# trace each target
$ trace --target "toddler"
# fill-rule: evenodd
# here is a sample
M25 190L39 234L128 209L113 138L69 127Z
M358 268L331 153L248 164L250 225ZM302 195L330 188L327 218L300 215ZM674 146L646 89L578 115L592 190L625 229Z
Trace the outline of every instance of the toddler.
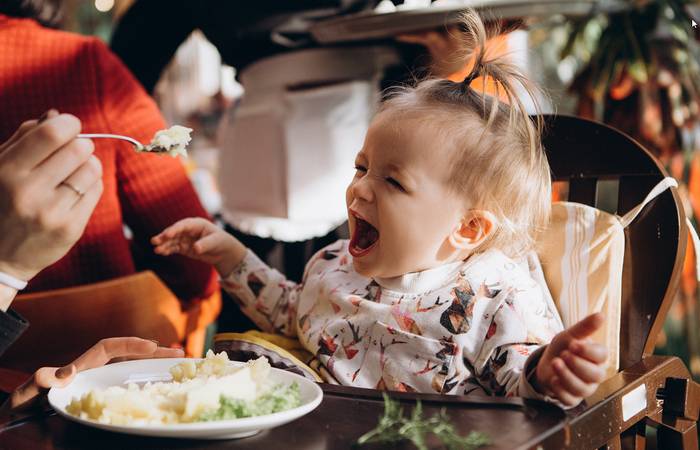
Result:
M603 378L607 349L586 339L603 323L598 313L565 330L543 287L531 277L523 258L531 250L536 232L547 223L550 210L550 170L540 142L539 127L528 116L514 90L515 82L531 92L524 76L511 64L485 56L486 31L477 14L470 12L464 15L466 49L474 56L472 73L462 82L428 79L390 93L370 126L363 146L356 158L356 172L347 189L346 199L351 240L336 242L317 253L307 264L302 284L294 284L262 262L233 237L206 220L195 218L179 221L152 239L157 254L179 253L214 265L222 278L222 286L239 301L243 311L264 330L295 337L321 362L326 381L367 388L465 395L473 392L549 399L570 407L594 392ZM491 77L499 92L492 97L470 85L477 76Z

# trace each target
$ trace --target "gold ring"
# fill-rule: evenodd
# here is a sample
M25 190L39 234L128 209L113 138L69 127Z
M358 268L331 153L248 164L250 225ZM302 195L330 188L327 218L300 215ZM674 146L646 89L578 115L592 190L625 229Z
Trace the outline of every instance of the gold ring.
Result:
M67 181L64 181L59 184L67 187L77 194L77 195L81 197L86 193L77 188Z

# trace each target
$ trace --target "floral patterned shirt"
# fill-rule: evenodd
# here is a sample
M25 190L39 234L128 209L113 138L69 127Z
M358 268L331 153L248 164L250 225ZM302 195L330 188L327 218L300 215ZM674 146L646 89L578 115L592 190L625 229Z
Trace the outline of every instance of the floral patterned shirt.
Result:
M534 350L550 341L563 327L549 296L531 276L527 269L495 249L473 256L466 261L448 264L436 268L391 279L368 279L354 271L347 241L339 241L318 252L307 264L302 284L289 281L248 252L243 262L221 282L223 287L239 301L243 311L265 331L296 337L322 363L324 377L330 382L360 387L429 393L464 394L475 392L498 395L544 398L533 389L524 373L526 361Z

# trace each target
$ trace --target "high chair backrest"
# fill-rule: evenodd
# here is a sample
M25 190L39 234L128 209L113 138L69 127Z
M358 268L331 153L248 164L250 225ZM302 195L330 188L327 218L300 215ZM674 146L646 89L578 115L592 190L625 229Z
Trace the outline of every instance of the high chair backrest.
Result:
M0 367L30 372L41 366L62 366L74 359L102 338L121 336L135 336L155 340L161 345L179 344L184 340L186 329L186 318L182 313L178 299L153 272L147 271L116 279L93 284L18 296L12 304L12 308L28 320L31 325L0 359Z
M577 117L545 115L546 126L543 141L552 171L552 181L568 184L568 200L603 209L621 216L642 202L651 189L666 176L665 170L647 150L628 136L606 125ZM625 230L625 250L622 278L622 304L620 338L620 369L626 368L652 352L658 334L679 283L687 240L685 217L676 189L669 189L650 202Z

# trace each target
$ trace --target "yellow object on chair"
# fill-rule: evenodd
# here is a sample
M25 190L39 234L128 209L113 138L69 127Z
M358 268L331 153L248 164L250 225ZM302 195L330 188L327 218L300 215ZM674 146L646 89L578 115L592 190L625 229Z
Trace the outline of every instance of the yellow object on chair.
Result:
M619 217L583 204L567 202L557 202L552 205L552 214L549 226L539 239L537 251L546 281L565 327L569 327L594 312L601 312L605 317L605 325L593 336L593 340L607 346L609 353L607 375L612 376L618 371L619 363L621 304L621 283L625 246L624 228Z
M255 330L250 330L243 333L222 333L215 335L213 349L217 353L225 351L231 360L244 361L262 356L266 356L272 367L291 371L314 381L319 382L324 381L318 372L314 367L318 367L312 354L305 349L297 339Z

